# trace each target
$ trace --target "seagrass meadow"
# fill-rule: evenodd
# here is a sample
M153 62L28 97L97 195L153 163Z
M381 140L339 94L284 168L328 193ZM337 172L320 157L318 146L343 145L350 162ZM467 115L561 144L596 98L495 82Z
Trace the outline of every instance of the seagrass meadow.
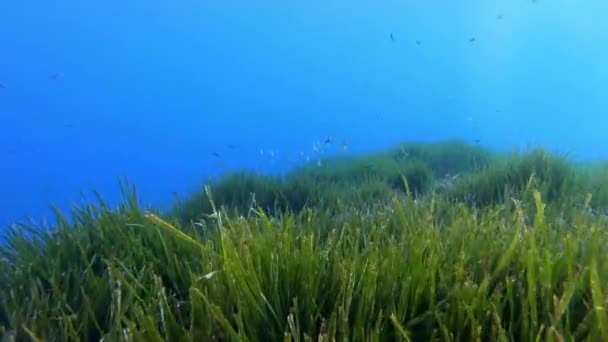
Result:
M261 175L246 170L217 178L164 213L145 208L132 185L121 183L124 200L116 207L110 207L99 194L97 203L74 208L70 213L56 212L56 224L50 229L23 224L13 225L0 248L0 341L462 341L608 341L608 215L608 164L576 162L541 149L505 154L455 141L430 144L405 143L390 150L367 155L328 158L321 164L304 165L280 177Z

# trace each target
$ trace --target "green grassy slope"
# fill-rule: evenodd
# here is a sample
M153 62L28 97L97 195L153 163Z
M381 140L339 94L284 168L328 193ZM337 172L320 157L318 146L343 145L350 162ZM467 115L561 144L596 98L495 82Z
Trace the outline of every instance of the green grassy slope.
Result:
M225 176L176 206L172 213L154 213L140 209L134 188L124 187L124 200L118 208L109 208L103 201L71 211L72 221L58 212L56 228L50 231L23 225L11 231L0 249L0 337L8 340L109 341L132 340L141 341L272 340L303 341L352 340L457 341L608 340L608 317L605 311L608 295L608 217L603 214L608 205L606 166L601 164L581 165L539 149L521 154L499 155L478 147L452 141L426 145L410 143L372 155L335 158L304 166L278 179L245 171Z

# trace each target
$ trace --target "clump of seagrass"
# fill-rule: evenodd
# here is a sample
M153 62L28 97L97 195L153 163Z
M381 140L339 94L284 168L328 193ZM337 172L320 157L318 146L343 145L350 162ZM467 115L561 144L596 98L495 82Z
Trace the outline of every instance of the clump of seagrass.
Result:
M608 340L608 318L605 311L608 300L608 219L602 216L606 196L601 190L608 180L543 154L514 158L504 173L492 160L477 156L460 160L469 150L462 146L451 148L450 157L442 158L441 149L405 146L402 154L378 157L379 167L368 167L362 159L350 167L348 162L326 163L328 170L302 169L303 178L290 178L288 187L268 180L254 189L272 189L284 202L269 206L272 196L242 196L240 188L208 186L197 198L203 203L186 220L179 210L171 214L141 210L134 188L123 187L124 199L113 209L98 196L98 204L72 209L70 220L57 210L53 230L21 225L10 231L0 249L0 338L24 340L162 341L239 340L418 340L467 341ZM433 182L447 174L463 174L443 189L434 188L425 174L430 166ZM223 201L237 197L238 206ZM409 177L405 165L414 165ZM426 184L426 191L419 191L418 184ZM298 210L285 203L299 203ZM499 159L502 166L511 159Z

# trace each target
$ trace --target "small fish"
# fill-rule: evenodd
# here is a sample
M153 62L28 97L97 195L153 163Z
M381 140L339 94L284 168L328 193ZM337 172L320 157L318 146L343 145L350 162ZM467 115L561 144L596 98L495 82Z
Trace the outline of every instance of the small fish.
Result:
M227 146L228 148L233 150L238 148L239 146L240 145L232 144L228 144Z
M481 140L479 139L475 139L475 143L478 144L480 144Z
M332 140L330 136L327 136L325 140L324 141L324 145L328 145L332 143Z
M6 85L4 83L0 83L0 89L6 89Z
M220 154L216 152L212 152L211 155L218 158L221 158L221 155Z
M395 37L393 33L391 31L390 36L390 40L393 42L395 42Z
M405 150L406 149L402 146L400 149L399 156L401 159L407 159L409 156L409 152Z
M63 77L64 76L60 73L54 73L49 76L49 79L53 80L57 80Z
M342 148L343 150L347 150L349 145L349 142L346 140L345 139L342 143Z
M476 38L475 37L471 37L469 40L470 43L472 43L476 41Z
M420 46L421 45L421 41L420 40L416 40L415 44L416 42L416 45Z
M321 151L321 147L319 143L317 142L316 141L313 145L313 151L317 153L320 153Z
M498 14L500 15L497 15L496 19L498 20L502 20L504 18L502 14Z

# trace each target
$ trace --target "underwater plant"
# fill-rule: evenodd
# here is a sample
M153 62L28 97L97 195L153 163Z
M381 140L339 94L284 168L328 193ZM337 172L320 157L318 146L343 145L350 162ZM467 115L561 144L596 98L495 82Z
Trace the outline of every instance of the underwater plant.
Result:
M123 186L123 200L113 209L98 195L98 203L72 209L69 218L57 210L53 230L24 224L13 226L0 248L0 338L10 340L111 341L290 340L420 340L467 341L608 340L608 317L605 312L608 301L608 218L589 211L603 208L592 190L606 179L559 157L540 150L504 158L489 154L482 168L440 156L432 147L433 153L413 149L406 159L395 161L392 152L346 160L328 160L322 168L309 165L279 179L245 172L225 176L179 206L175 212L161 213L141 209L135 187ZM464 173L445 188L434 186L443 173ZM373 168L360 169L369 159L377 161Z

